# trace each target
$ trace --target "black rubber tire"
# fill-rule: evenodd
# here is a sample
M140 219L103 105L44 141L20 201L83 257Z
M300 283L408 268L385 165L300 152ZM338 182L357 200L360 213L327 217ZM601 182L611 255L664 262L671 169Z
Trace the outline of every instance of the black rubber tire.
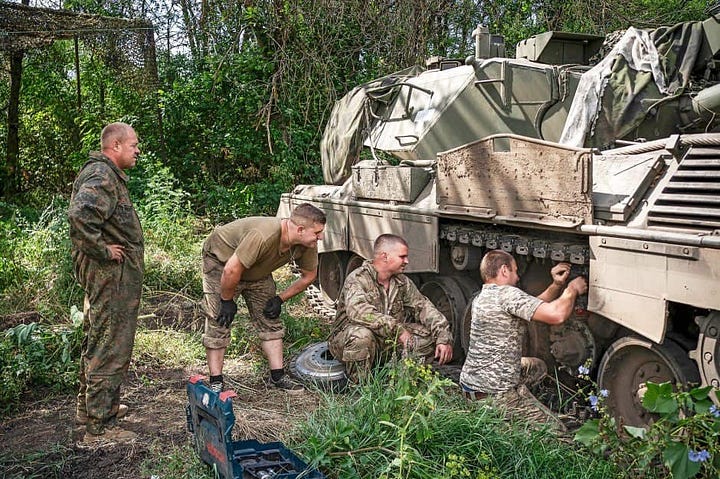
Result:
M317 280L324 302L334 306L338 299L345 279L346 257L346 253L341 251L332 251L334 252L320 253L319 258Z
M609 391L608 405L613 415L618 419L622 418L624 424L639 426L647 424L656 417L642 407L638 392L641 382L649 381L660 383L668 381L673 384L699 383L699 375L696 363L690 360L686 351L672 340L666 338L663 344L657 344L647 339L630 336L621 338L613 343L605 353L599 365L598 386Z
M290 373L307 386L317 388L326 391L342 392L347 386L348 381L345 371L344 365L339 361L332 357L329 351L327 342L320 342L311 344L305 348L292 359L289 365Z
M453 336L454 345L453 348L453 358L452 363L458 363L462 364L465 355L462 345L463 326L462 321L467 301L462 289L456 280L449 276L435 275L425 279L418 290L429 299L448 320Z

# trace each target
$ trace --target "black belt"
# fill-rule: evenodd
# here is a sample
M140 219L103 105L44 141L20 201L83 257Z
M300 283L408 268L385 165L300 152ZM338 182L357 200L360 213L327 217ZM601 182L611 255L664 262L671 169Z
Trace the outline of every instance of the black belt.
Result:
M469 391L463 390L463 394L467 399L472 400L480 400L484 399L488 397L488 393L477 391Z

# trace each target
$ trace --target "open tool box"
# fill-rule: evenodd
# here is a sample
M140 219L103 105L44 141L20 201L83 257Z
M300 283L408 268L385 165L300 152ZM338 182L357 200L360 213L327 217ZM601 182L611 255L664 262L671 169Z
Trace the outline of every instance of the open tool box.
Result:
M190 378L187 385L188 403L186 410L188 430L193 434L194 448L204 462L215 467L220 478L225 479L325 479L325 476L315 469L309 468L307 464L280 442L262 443L255 440L232 441L232 431L235 420L231 399L237 395L232 391L214 392L206 385L205 377L197 375Z

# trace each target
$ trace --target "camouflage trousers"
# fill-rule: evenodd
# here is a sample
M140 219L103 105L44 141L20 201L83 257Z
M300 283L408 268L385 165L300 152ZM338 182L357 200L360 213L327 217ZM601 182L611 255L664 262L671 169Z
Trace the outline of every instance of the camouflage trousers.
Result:
M75 265L76 276L85 289L83 328L83 338L80 362L79 379L80 384L77 400L77 411L79 415L87 415L87 431L93 434L101 434L106 426L114 424L120 401L120 388L128 369L133 349L143 280L142 258L128 257L123 263L109 262L96 262L82 257Z
M205 326L202 344L209 349L222 349L227 348L231 340L231 329L220 326L216 319L220 310L220 285L224 264L213 257L203 253L203 296L201 307L205 317ZM256 281L239 281L234 293L234 297L236 301L238 296L242 296L248 309L250 324L262 342L283 338L285 333L284 325L281 319L269 319L264 316L263 312L266 302L276 294L276 285L271 275L269 275Z
M523 357L521 361L521 384L507 391L491 395L493 405L504 412L507 417L520 419L534 425L547 425L557 431L567 431L566 427L555 414L537 399L528 388L537 384L543 379L547 372L547 366L542 359L531 357Z
M412 357L423 360L433 357L435 350L435 341L428 330L422 325L411 323L403 326L413 334L406 349L398 344L395 337L386 339L381 338L374 334L372 330L363 326L351 324L331 337L328 341L329 351L334 357L344 363L347 377L353 382L357 382L368 376L372 368L376 364L385 362L396 350L400 350L403 356Z

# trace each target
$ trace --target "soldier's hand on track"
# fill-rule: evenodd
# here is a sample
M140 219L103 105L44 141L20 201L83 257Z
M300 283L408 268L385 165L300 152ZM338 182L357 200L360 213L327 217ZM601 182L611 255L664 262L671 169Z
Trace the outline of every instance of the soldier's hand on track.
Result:
M269 319L274 319L278 318L281 312L281 305L283 304L283 300L277 295L267 301L263 311L264 316Z
M221 299L220 312L217 318L217 321L220 326L225 328L229 328L237 312L237 303L233 300L227 300Z
M571 265L565 262L561 262L554 266L551 270L551 276L554 284L559 286L563 286L567 281L569 277L570 273Z
M568 284L568 288L574 288L578 295L586 294L588 287L587 282L585 278L581 276L575 278Z
M112 244L106 246L110 254L110 259L117 262L122 263L125 257L125 247L121 245L116 244Z

